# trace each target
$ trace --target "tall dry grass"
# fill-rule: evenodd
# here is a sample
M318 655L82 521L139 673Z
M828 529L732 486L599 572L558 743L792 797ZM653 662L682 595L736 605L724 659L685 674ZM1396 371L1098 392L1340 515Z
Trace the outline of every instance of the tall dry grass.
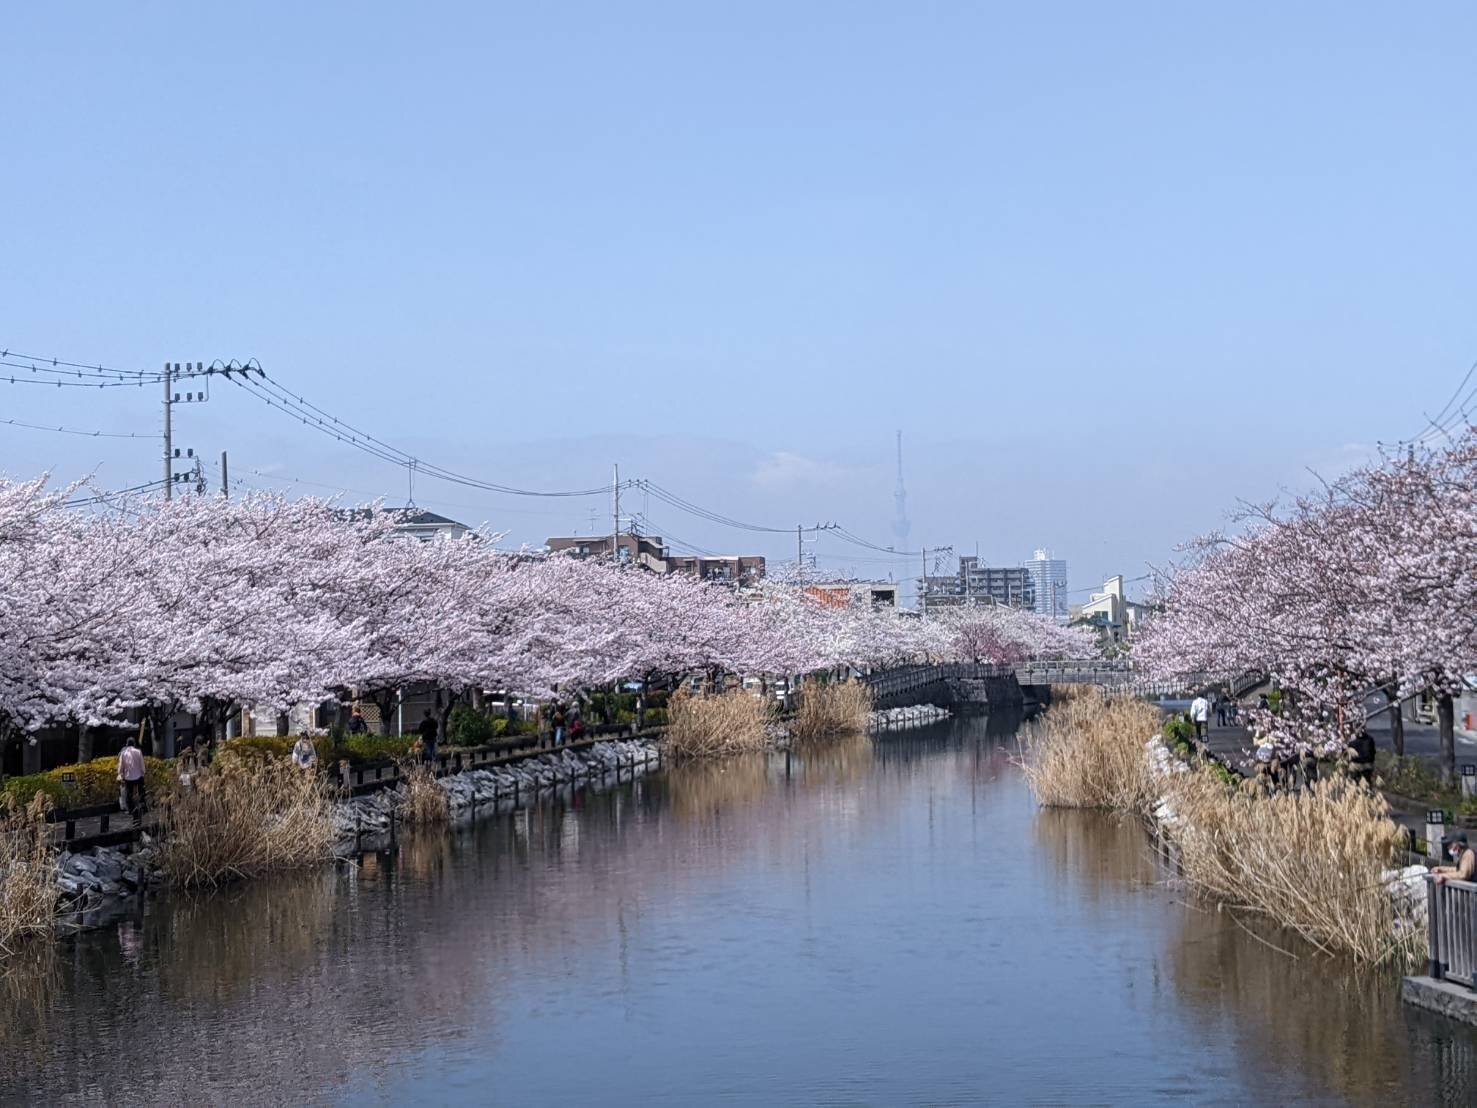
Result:
M318 774L300 768L287 759L240 759L222 756L206 771L197 775L192 789L176 794L166 807L158 861L165 876L186 887L212 886L270 871L320 863L333 857L332 791Z
M38 793L24 806L0 794L0 956L9 956L27 938L51 934L57 918L57 854L50 840L50 829L44 818L51 803L46 796Z
M1380 875L1394 864L1403 837L1383 798L1363 785L1335 778L1301 791L1254 797L1230 788L1206 771L1175 775L1167 782L1168 798L1176 818L1170 828L1185 879L1199 891L1227 905L1263 914L1323 950L1347 953L1360 962L1378 963L1416 958L1424 947L1421 931L1396 931L1391 900Z
M450 816L449 800L446 793L440 786L430 768L423 764L414 764L402 771L401 779L405 788L405 800L398 813L403 822L413 825L434 825L448 823Z
M1081 691L1053 706L1029 728L1023 747L1022 766L1028 783L1039 804L1046 806L1149 812L1158 794L1145 754L1145 743L1160 727L1160 712L1150 704L1130 698L1107 698L1100 690Z
M865 730L873 704L873 695L868 687L854 680L838 683L822 683L813 680L806 683L801 692L793 729L794 736L802 740Z
M767 725L772 721L773 712L769 702L740 689L720 694L693 696L684 689L673 695L668 702L668 724L665 738L666 750L673 758L683 759L724 756L765 749L768 744Z

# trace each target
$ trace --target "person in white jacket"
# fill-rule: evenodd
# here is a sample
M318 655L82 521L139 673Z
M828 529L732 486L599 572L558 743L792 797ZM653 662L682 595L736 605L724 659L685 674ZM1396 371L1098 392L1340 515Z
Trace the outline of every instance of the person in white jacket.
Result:
M1200 694L1195 697L1190 706L1190 716L1195 728L1196 737L1197 741L1203 741L1208 722L1210 706L1208 701L1204 695Z

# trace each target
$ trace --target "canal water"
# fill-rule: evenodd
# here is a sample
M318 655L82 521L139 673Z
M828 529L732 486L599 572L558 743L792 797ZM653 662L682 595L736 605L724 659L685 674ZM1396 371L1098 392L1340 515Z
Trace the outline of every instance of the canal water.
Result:
M46 964L22 965L0 980L0 1099L8 1103L699 1104L1239 1103L1470 1104L1477 1093L1477 1037L1398 1003L1394 978L1355 974L1282 938L1188 903L1163 874L1140 827L1098 814L1038 811L1012 762L1013 728L967 720L722 765L685 766L602 793L571 795L452 832L406 838L355 866L251 884L209 897L156 896L117 924L62 944Z

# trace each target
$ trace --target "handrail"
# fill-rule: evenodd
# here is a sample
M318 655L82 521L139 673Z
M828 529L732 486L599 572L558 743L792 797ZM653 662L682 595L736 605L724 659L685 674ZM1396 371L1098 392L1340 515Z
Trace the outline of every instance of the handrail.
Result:
M1477 991L1477 883L1427 874L1427 904L1430 977L1438 980L1453 980Z

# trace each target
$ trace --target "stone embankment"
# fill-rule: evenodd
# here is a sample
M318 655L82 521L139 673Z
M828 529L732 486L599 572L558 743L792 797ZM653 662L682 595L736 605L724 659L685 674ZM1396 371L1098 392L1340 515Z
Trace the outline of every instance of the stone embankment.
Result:
M477 807L486 805L491 812L525 805L549 789L576 784L595 786L647 772L660 764L659 750L653 742L637 739L602 742L581 749L546 752L520 761L439 778L437 784L445 791L452 817L470 816ZM123 911L129 899L161 879L152 845L147 834L131 854L108 846L77 853L63 852L58 856L57 887L63 927L70 930L104 925ZM361 836L388 833L396 811L405 801L405 788L398 786L336 803L333 818L341 857L352 855Z
M81 853L62 852L58 858L57 882L62 926L71 930L102 925L129 899L159 878L152 845L145 842L129 854L117 848L100 847Z
M949 718L954 714L948 709L929 704L915 706L893 708L873 711L869 714L868 725L869 729L889 729L926 724Z
M637 739L602 742L582 749L545 752L522 761L439 778L437 783L446 794L453 818L477 806L507 803L511 805L522 804L541 791L577 783L596 783L620 773L639 773L659 765L658 749L652 742ZM406 789L400 785L339 803L334 814L336 834L349 849L357 836L389 832L395 812L406 802Z

